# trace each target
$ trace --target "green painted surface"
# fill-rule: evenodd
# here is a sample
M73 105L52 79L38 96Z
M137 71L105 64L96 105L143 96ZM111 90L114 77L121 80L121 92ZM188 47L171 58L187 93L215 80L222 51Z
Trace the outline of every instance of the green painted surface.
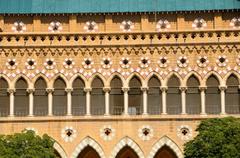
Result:
M125 12L152 12L156 11L160 12L169 11L182 11L205 10L225 10L240 9L240 0L0 0L0 13L61 13L102 13Z

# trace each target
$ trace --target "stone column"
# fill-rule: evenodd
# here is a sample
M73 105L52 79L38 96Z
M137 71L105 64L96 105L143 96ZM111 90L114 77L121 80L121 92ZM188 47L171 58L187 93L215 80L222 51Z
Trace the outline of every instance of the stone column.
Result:
M109 105L109 101L110 97L109 95L111 88L109 87L104 87L103 90L105 93L105 114L103 115L108 116L110 115L109 110L110 112L109 108L110 109Z
M70 116L72 115L72 98L71 94L73 90L72 88L66 88L65 90L67 93L67 115Z
M147 107L147 95L148 87L141 87L141 89L143 93L143 115L147 115L148 114Z
M10 111L9 116L12 117L14 116L14 94L16 90L14 89L8 89L8 92L10 96Z
M33 106L34 102L34 99L33 94L35 90L36 89L27 89L27 91L29 94L29 116L33 116L33 109L34 107L33 108L34 104Z
M90 103L91 105L90 100L91 102L90 98L91 100L90 96L91 98L90 93L92 89L90 88L84 88L84 90L86 93L86 116L90 116L91 115L90 110Z
M182 109L182 113L180 114L186 114L186 95L187 87L181 87L179 88L181 92L181 99Z
M160 89L162 92L162 114L167 114L167 109L166 102L167 88L168 87L160 87Z
M122 90L124 93L124 115L128 115L128 95L129 87L123 87Z
M225 109L225 91L227 87L225 86L219 86L219 87L221 94L221 113L222 115L226 114Z
M206 110L205 105L206 107L205 102L205 92L207 88L208 87L199 87L201 98L201 115L206 115Z
M48 115L50 116L54 115L53 114L52 110L53 112L53 104L52 106L53 102L53 95L54 89L52 88L47 88L46 90L48 94Z

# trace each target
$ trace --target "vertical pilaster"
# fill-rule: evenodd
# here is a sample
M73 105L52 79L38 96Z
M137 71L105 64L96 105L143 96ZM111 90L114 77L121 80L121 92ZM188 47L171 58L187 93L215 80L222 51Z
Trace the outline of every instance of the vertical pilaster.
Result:
M113 24L112 15L106 15L105 18L105 31L110 32Z
M77 15L70 15L69 18L69 31L72 32L76 32L77 28Z
M142 87L141 89L143 93L143 115L147 115L148 114L147 107L147 95L148 87Z
M34 99L33 94L35 90L33 89L27 89L27 91L29 95L29 116L33 116L33 109L34 107L33 108L34 104L33 106L34 102Z
M40 16L34 16L33 19L33 31L36 32L41 32L41 20Z
M225 109L225 91L227 87L225 86L220 86L219 89L220 89L221 97L221 113L222 115L226 114Z
M162 114L167 114L166 100L167 91L167 87L160 87L160 88L162 92Z
M144 31L148 31L149 30L148 23L149 25L148 15L146 14L142 14L141 17L141 30Z
M85 88L84 90L86 93L86 116L90 116L91 115L90 110L90 106L91 102L90 104L91 99L90 96L91 98L90 93L92 89L90 88Z
M124 115L128 115L128 94L129 88L127 87L123 87L122 90L124 93Z
M14 97L15 89L8 89L8 91L10 98L10 111L9 116L12 117L14 116Z
M182 113L180 114L186 114L186 95L187 87L180 87L181 95L181 99L182 109Z
M222 13L221 12L218 12L214 13L214 24L213 29L221 29L223 26Z
M201 115L206 115L206 108L205 105L206 107L205 102L205 92L207 88L208 87L199 87L201 98Z
M51 116L53 115L52 108L53 110L53 104L52 106L53 102L53 95L54 89L52 88L47 88L46 90L48 94L48 115Z
M73 90L72 88L66 88L65 90L67 93L67 115L70 116L72 115L72 94L71 94Z
M105 116L106 116L110 115L109 110L109 93L111 89L110 87L104 87L103 90L105 93Z
M177 28L175 29L180 30L185 30L186 29L185 26L185 19L184 14L178 14L177 17Z

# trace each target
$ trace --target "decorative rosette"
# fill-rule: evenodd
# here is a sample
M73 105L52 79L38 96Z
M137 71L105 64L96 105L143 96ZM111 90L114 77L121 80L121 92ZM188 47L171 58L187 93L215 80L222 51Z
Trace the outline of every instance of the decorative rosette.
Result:
M29 57L25 63L25 65L28 70L32 70L35 69L36 65L36 63L35 59L30 58Z
M177 136L183 140L185 141L186 140L190 140L192 137L192 128L190 126L186 125L182 125L178 127L177 130Z
M84 62L83 60L82 64L85 69L91 69L93 64L94 64L94 63L91 58L84 58Z
M159 31L167 30L167 29L171 28L171 26L168 20L166 20L162 19L158 21L156 26L156 30Z
M204 68L202 67L206 67L209 63L209 61L207 57L207 56L199 56L197 60L197 64L198 66Z
M222 55L218 56L218 58L216 60L216 62L219 67L223 67L227 66L228 60L226 56L227 55Z
M112 62L110 58L103 58L101 62L102 67L106 69L110 68L112 66Z
M147 125L146 125L142 126L142 127L138 129L138 134L139 138L140 138L145 141L150 140L153 136L153 128L152 130L151 126Z
M235 17L231 20L230 25L231 27L235 29L239 29L240 27L240 18L237 18Z
M87 32L96 32L98 30L98 26L96 22L92 21L87 21L84 27L84 30Z
M75 64L75 63L72 58L66 58L63 63L63 66L67 69L72 69Z
M121 30L125 32L130 32L134 29L134 25L132 21L129 20L125 20L121 23L120 28Z
M169 62L168 58L166 57L160 57L158 61L159 66L162 68L166 68L168 66Z
M49 58L47 58L44 64L45 68L49 70L53 69L55 67L56 63L54 60L55 59Z
M207 24L205 20L201 18L198 18L194 20L192 26L194 29L203 29L207 27Z
M51 22L48 28L49 32L59 32L63 30L62 24L61 23L57 21L52 21L54 22Z
M187 67L189 62L186 56L180 56L177 61L177 63L179 67L183 68Z
M76 138L77 134L76 135L76 131L73 127L69 127L67 126L61 130L61 136L64 140L66 142L71 142L75 139L73 138Z
M128 69L126 68L130 68L131 62L129 58L127 57L123 57L120 62L120 66L123 68Z
M115 129L114 129L109 125L104 125L106 126L102 126L104 127L100 129L100 137L102 137L105 141L109 141L112 140L112 139L115 135Z
M151 60L147 57L141 57L141 61L140 59L139 64L141 68L145 68L149 67L150 61Z
M14 22L14 23L12 27L12 31L20 33L22 33L26 31L26 25L21 21L18 21Z
M19 63L17 63L15 58L11 59L9 59L7 60L6 65L8 69L12 70L16 69L16 68L18 64Z

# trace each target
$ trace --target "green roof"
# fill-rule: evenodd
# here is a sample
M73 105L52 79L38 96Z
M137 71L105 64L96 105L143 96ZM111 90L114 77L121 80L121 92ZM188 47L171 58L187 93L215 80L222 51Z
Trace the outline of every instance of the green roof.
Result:
M127 12L165 12L188 11L216 10L229 10L240 9L240 0L0 0L0 14L31 14L54 13L104 13Z

